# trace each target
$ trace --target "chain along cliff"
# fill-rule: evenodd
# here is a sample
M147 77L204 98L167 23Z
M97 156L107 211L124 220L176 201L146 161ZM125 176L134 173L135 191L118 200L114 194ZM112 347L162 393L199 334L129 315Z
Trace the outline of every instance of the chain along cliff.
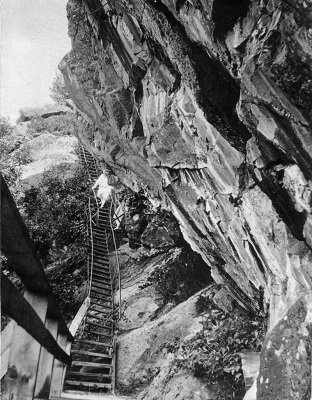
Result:
M311 194L312 186L312 142L311 133L312 111L312 0L207 0L69 0L67 7L72 50L59 64L66 86L81 122L80 139L96 158L106 163L123 183L134 191L142 193L155 206L171 212L178 222L184 239L202 258L216 283L225 285L236 302L249 313L256 315L269 312L269 332L262 352L257 397L271 400L272 384L278 389L274 399L298 398L308 400L311 386L311 340L312 238ZM281 371L272 381L272 369Z

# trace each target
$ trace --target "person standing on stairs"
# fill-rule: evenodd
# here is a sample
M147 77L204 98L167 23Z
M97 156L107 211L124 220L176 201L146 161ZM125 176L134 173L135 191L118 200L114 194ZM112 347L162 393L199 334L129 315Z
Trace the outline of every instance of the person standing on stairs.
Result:
M101 207L102 209L104 205L106 201L107 201L111 194L113 187L108 184L108 180L106 175L104 171L103 172L96 181L92 187L93 191L94 190L98 187L97 196L101 201L100 209Z

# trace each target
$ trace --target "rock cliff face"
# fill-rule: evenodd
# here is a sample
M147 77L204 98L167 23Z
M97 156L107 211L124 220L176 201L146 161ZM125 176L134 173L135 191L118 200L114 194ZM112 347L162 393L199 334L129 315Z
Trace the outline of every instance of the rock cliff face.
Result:
M312 1L248 0L126 0L70 0L68 4L69 32L72 42L72 51L59 63L67 88L85 124L85 129L80 132L81 139L95 156L105 162L125 184L135 191L142 190L154 205L171 211L179 222L184 238L203 258L217 283L225 283L238 303L251 312L258 313L269 305L271 330L284 314L302 295L312 290L311 252L312 240L311 192L312 158L311 124L312 120L312 30Z

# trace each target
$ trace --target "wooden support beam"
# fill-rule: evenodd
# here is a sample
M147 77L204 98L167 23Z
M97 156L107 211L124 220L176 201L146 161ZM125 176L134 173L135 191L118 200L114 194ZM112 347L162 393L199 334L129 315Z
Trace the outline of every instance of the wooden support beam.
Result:
M7 372L9 357L11 342L13 334L13 330L16 323L14 320L11 320L1 333L1 374L0 379L2 379L6 373Z
M5 275L1 272L1 306L5 313L15 320L22 328L55 357L64 363L69 364L71 363L71 358L67 355L65 351L61 349L49 331L45 327L40 314L36 312L26 299L26 296L31 299L42 298L41 303L47 305L48 301L46 296L40 295L36 295L27 291L24 299L22 295ZM44 321L46 316L44 315Z
M39 342L34 339L22 326L16 325L13 334L8 367L8 371L4 379L4 387L3 400L32 400L34 394L40 350L41 346ZM28 306L32 311L31 315L33 318L35 313L35 320L28 319L27 324L32 323L35 327L37 319L44 321L46 317L47 307L47 300L45 296L39 295L35 295L29 292L25 294L25 300L23 297L23 303L20 303L20 298L14 299L15 293L11 293L13 300L10 304L14 303L10 309L16 310L20 307L22 314L26 313L26 321L29 311ZM3 288L8 288L1 283L1 295L3 292ZM28 307L24 307L27 302Z
M62 388L63 390L64 374L65 370L63 362L62 364L58 359L54 359L52 374L51 386L50 391L50 398L59 397L61 396ZM59 345L62 349L66 349L67 343L67 336L59 332L58 336L57 341Z
M37 399L44 400L49 399L50 390L52 375L52 371L54 358L52 354L47 351L44 347L41 347L39 362L38 366L37 377L34 394L34 398ZM45 325L46 328L51 334L55 340L57 339L58 329L59 324L57 320L53 320L48 318L47 317Z

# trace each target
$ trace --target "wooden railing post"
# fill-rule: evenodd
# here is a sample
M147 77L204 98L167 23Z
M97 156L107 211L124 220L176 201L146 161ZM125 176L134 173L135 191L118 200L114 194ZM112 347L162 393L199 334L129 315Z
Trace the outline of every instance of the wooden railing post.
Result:
M54 358L52 354L47 351L44 347L41 347L38 369L37 373L37 377L34 394L34 398L42 400L49 399L50 390L52 375L53 362ZM49 318L47 318L45 325L52 335L55 340L57 338L59 322L57 320L53 320Z
M14 327L17 323L13 320L12 319L9 323L1 333L1 374L0 379L2 380L7 371L9 359L9 357L11 342L13 334Z
M50 392L50 396L51 398L56 397L56 398L61 396L62 388L63 390L64 375L65 365L60 361L55 358L54 360L52 374L51 387ZM67 344L67 335L62 333L58 333L57 341L60 347L64 350L66 350Z
M9 357L8 370L4 380L4 385L3 400L32 400L34 395L34 390L36 381L39 357L41 345L18 324L14 328ZM32 293L26 291L25 298L36 312L41 320L45 323L48 303L46 296Z

